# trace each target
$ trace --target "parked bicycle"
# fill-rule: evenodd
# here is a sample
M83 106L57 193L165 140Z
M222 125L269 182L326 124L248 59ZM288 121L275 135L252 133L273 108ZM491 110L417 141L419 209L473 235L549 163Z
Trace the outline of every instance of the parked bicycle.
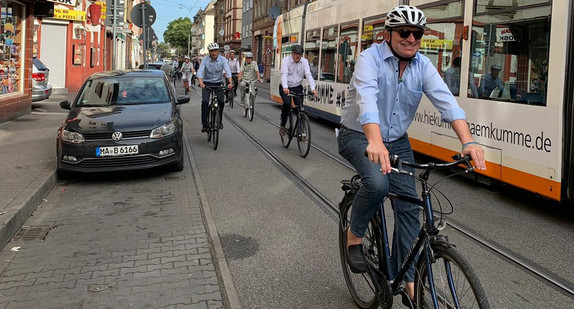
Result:
M258 90L255 86L255 81L249 81L251 82L247 82L246 92L243 97L242 104L244 115L244 117L248 117L251 122L253 120L254 112L254 105L255 99L257 95Z
M207 125L208 129L207 134L207 140L212 142L214 150L217 150L219 139L219 132L222 127L221 111L219 105L217 98L217 91L228 88L224 86L219 86L217 87L205 87L210 90L210 96L208 108L208 114Z
M367 262L367 273L352 273L347 262L345 236L350 225L351 206L356 193L362 184L357 174L350 180L342 180L342 190L346 192L340 204L339 239L340 257L346 283L356 305L361 308L392 308L393 295L402 295L403 303L411 308L478 308L483 309L490 308L489 304L478 278L468 262L440 232L446 227L446 221L442 217L442 209L438 212L441 216L435 219L431 201L431 192L435 187L427 182L431 173L435 169L444 169L463 164L468 172L473 170L469 157L453 156L454 162L419 164L402 161L396 156L391 157L392 172L408 175L420 181L422 187L421 200L389 193L386 198L405 200L422 206L424 214L424 220L416 241L403 263L395 278L389 278L390 256L387 226L385 219L384 200L375 216L371 219L363 241L363 249ZM414 302L413 304L401 285L408 268L416 262ZM418 177L403 169L402 165L425 170Z
M286 125L285 123L286 133L281 139L283 147L288 148L294 136L296 137L300 154L301 157L305 158L309 153L311 145L311 131L310 122L308 117L304 110L304 106L303 101L306 96L312 96L312 94L298 93L289 93L289 97L300 97L300 102L299 106L292 107L291 111L288 115ZM293 114L295 114L295 123L293 123Z

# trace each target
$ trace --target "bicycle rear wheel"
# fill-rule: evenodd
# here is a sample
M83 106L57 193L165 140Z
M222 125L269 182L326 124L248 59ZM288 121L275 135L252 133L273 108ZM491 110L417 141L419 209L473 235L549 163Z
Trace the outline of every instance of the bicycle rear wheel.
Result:
M254 95L250 93L248 102L249 106L248 110L247 115L250 121L254 120L253 119L254 113L254 101L255 97Z
M212 111L212 116L213 114L212 121L212 128L213 134L212 141L214 150L217 150L219 139L219 130L220 126L221 118L219 111L215 107Z
M483 309L490 308L488 301L477 276L470 265L462 255L449 244L444 242L431 245L434 256L430 265L439 308L478 308ZM416 308L434 308L428 273L428 266L423 254L421 255L417 266L415 278L415 294Z
M311 144L311 129L309 119L306 114L301 114L301 116L297 128L297 141L299 150L301 157L305 158L308 154L310 150Z
M351 271L347 263L346 256L346 245L345 241L347 229L350 227L351 207L353 199L352 196L346 197L343 202L341 209L339 224L339 244L340 258L345 281L353 300L358 307L365 309L371 309L378 308L379 304L375 288L371 276L367 273L362 273L358 274ZM375 218L379 216L374 216L368 226L367 231L363 239L363 248L367 262L377 269L381 269L380 258L383 255L382 246L381 234Z
M281 139L283 147L288 148L290 144L293 137L293 116L291 111L290 110L287 117L287 121L285 125L286 131L284 136L281 136Z

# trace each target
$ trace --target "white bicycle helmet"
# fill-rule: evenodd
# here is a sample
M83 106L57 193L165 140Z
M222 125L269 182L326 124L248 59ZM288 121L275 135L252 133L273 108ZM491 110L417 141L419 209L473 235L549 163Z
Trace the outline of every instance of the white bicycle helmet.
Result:
M211 42L208 46L208 49L209 51L214 50L219 50L220 48L218 44L214 42L212 44Z
M253 54L250 52L246 52L245 54L245 58L253 58Z
M496 70L501 70L501 68L500 64L496 63L492 65L491 68L491 69Z
M407 5L400 5L391 10L387 15L385 23L385 28L392 28L402 26L412 26L417 27L423 30L426 28L426 18L421 10L415 7Z

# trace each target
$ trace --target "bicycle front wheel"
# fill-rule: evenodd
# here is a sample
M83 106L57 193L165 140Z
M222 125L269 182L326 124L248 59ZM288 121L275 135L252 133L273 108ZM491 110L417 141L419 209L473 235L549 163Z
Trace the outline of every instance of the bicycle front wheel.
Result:
M212 141L214 150L217 150L219 139L220 124L221 120L221 116L216 107L212 112L213 116L212 126L213 134Z
M244 117L246 117L248 116L249 102L249 98L250 94L248 93L243 96L242 105L243 103L243 113Z
M308 155L311 147L311 129L309 119L306 114L301 114L301 115L297 129L297 139L300 156L304 158Z
M247 115L250 121L254 120L253 119L254 113L254 103L255 97L254 95L250 93L248 103L249 103L248 114L249 115Z
M461 254L448 244L442 243L432 244L432 251L434 254L430 267L432 275L432 282L429 279L429 267L423 254L419 258L415 279L415 296L416 308L435 308L431 291L430 286L434 283L438 308L476 308L485 309L490 308L488 301L478 278L469 264Z
M283 147L288 148L290 144L293 137L293 116L291 111L290 110L287 117L287 121L285 125L286 130L285 135L281 136L281 139Z
M207 140L210 141L211 141L212 137L212 133L213 121L212 122L213 117L212 113L213 109L211 108L211 104L212 104L211 102L209 108L208 106L208 110L207 121L208 121L207 126L208 126L207 131Z
M350 226L352 198L346 198L341 209L339 224L339 243L340 259L346 284L354 302L359 307L365 309L371 309L378 308L379 304L372 278L366 273L353 273L348 266L346 258L346 245L345 241L346 237L345 233ZM381 233L375 220L375 215L369 224L365 235L363 239L363 247L366 259L369 264L374 267L380 269L380 258L383 254L382 247Z

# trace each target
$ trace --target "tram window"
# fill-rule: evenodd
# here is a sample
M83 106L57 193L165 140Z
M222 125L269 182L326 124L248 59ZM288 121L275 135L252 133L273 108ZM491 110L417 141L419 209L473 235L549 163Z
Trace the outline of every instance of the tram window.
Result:
M314 29L306 31L306 38L304 47L305 53L305 57L309 62L312 75L316 81L318 77L319 65L319 56L320 34L320 29Z
M536 105L546 105L551 8L547 1L537 0L521 0L517 1L495 0L478 0L475 9L477 13L473 18L473 26L471 48L471 70L479 83L478 91L481 98L486 99Z
M328 81L335 81L336 71L335 73L336 63L337 48L338 30L338 25L331 26L323 28L323 35L321 43L321 56L319 74L319 80Z
M353 73L357 51L358 43L359 22L357 21L341 24L339 42L340 42L338 54L338 60L337 81L340 82L349 83Z
M462 47L463 42L462 38L463 26L462 20L463 12L462 0L441 5L434 5L430 7L422 9L427 17L427 28L425 35L421 41L420 53L428 57L435 66L449 88L453 95L458 96L460 88L460 70ZM472 85L473 80L470 80L468 88L476 93L476 85Z
M383 34L385 30L384 25L386 15L380 15L364 19L363 24L363 30L361 38L361 51L365 50L375 43L382 43L384 39Z

